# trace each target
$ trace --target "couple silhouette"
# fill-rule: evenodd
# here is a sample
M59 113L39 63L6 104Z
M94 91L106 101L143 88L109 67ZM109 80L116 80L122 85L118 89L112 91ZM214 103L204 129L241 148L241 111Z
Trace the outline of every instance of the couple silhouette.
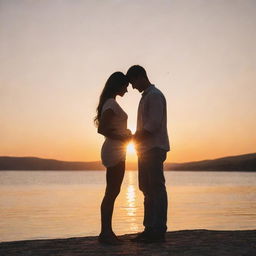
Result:
M101 206L101 231L98 238L99 242L106 244L117 245L123 243L114 233L112 227L112 218L115 199L119 194L125 171L126 145L131 140L135 141L138 158L138 169L139 189L143 192L144 198L144 231L139 234L131 241L145 243L164 242L167 228L167 208L168 202L163 169L163 164L166 158L166 154L170 149L167 128L167 114L166 101L163 93L150 82L144 68L138 65L134 65L128 70L126 75L121 72L115 72L107 80L100 97L97 109L97 114L94 121L98 128L98 132L106 137L101 150L101 157L103 165L106 167L106 188L104 197ZM127 115L116 100L116 96L124 96L127 91L128 84L131 84L133 89L137 89L142 95L138 108L137 119L137 127L134 135L127 127Z

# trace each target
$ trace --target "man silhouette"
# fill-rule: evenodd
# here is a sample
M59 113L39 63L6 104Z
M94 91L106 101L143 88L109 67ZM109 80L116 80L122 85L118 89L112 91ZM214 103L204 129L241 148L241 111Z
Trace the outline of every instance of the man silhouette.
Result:
M166 101L164 96L161 91L151 84L144 68L138 65L130 67L126 74L133 88L143 93L138 107L137 124L137 129L134 136L138 157L139 187L144 196L144 219L143 223L144 227L144 231L135 237L132 241L148 243L155 242L161 242L165 241L165 235L167 228L167 208L168 202L163 169L163 164L166 158L166 154L170 149L167 128L167 116Z

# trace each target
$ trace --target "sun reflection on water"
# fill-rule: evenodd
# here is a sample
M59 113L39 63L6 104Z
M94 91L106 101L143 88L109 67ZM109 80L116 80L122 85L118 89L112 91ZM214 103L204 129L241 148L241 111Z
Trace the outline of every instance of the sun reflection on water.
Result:
M127 179L128 177L128 182L126 190L126 207L125 207L128 220L130 227L129 227L132 232L138 232L139 228L138 223L137 217L138 219L137 212L137 190L134 184L134 180L135 176L134 177L133 173L129 173Z
M127 204L128 204L127 211L127 215L130 216L135 216L136 211L135 204L135 190L134 185L128 185L126 194Z

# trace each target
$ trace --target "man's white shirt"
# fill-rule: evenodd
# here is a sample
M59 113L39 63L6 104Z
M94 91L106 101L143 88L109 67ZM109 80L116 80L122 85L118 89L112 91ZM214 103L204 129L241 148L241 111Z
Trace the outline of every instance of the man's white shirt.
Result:
M138 109L137 122L137 131L145 130L153 134L150 136L137 146L137 152L144 152L149 150L153 148L159 148L168 151L170 150L169 140L168 136L167 125L167 110L166 101L164 96L162 92L153 85L152 85L142 92L142 97L140 101Z

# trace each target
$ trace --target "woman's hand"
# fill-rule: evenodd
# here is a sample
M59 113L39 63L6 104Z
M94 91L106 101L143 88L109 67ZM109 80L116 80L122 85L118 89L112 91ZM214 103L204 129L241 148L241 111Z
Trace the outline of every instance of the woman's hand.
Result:
M131 130L127 129L126 129L125 133L121 135L122 137L121 141L122 140L124 142L129 142L132 138L133 135L132 134Z

